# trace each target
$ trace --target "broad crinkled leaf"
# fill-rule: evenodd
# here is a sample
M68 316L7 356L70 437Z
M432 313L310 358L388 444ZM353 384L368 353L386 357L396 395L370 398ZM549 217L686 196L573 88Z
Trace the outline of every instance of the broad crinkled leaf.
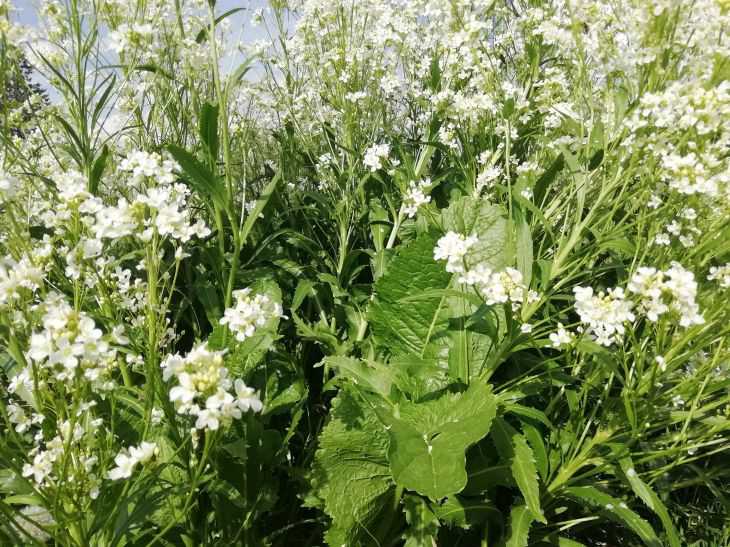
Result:
M467 479L465 450L488 434L497 409L497 399L488 384L473 382L465 392L457 394L446 394L435 400L421 403L408 403L400 406L396 416L389 418L390 444L388 454L391 471L396 482L405 488L419 493L435 500L460 492L465 487Z
M470 267L483 262L495 270L502 269L506 264L507 222L503 208L480 199L464 196L455 201L446 209L442 211L444 229L467 235L474 235L479 239L467 256L467 263ZM495 338L499 338L504 331L504 320L500 317L496 318L494 332L488 332L488 324L493 318L484 314L478 323L469 323L465 320L479 308L465 298L449 298L449 316L452 324L449 334L449 367L453 377L466 381L480 374L487 358L494 348ZM473 294L473 288L457 287L466 294ZM499 316L503 313L500 308L493 308Z
M505 268L507 259L505 251L508 235L506 214L504 208L490 203L484 200L468 196L463 196L457 200L453 201L450 206L442 211L442 218L445 231L453 231L461 234L477 236L478 241L469 251L467 258L467 266L473 266L478 263L485 263L494 270Z
M392 369L380 363L373 361L367 361L344 356L331 356L324 359L324 363L336 369L338 373L347 378L355 384L363 388L376 393L387 399L389 398L392 386L394 381Z
M371 410L360 404L345 387L333 401L330 421L321 433L312 473L312 487L315 495L322 500L325 513L331 518L331 524L326 535L326 542L333 547L344 545L369 545L376 532L378 516L383 510L392 510L394 490L387 459L388 436L384 427Z
M445 271L443 264L433 260L433 252L437 238L429 234L419 238L399 251L397 255L391 260L385 273L375 284L375 298L369 309L368 318L374 336L379 347L386 349L393 355L412 353L417 355L426 356L428 345L433 343L448 325L446 313L446 296L438 293L428 297L405 301L414 295L446 289L451 279L451 274Z

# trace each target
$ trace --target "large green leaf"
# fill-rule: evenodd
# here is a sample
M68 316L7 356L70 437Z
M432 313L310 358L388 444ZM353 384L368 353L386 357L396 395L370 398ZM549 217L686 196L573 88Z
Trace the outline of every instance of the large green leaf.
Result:
M460 492L465 487L467 480L465 449L487 436L497 409L497 399L488 384L473 382L465 392L457 394L446 394L435 400L421 403L405 403L398 408L396 416L386 418L389 426L390 443L388 457L392 474L398 484L435 500Z
M405 301L414 295L444 289L449 285L451 274L447 273L442 264L435 262L433 258L433 250L436 244L436 237L428 233L401 249L395 257L391 260L385 273L375 284L375 297L369 309L368 319L378 347L388 350L392 355L405 354L415 354L423 357L430 353L438 353L438 348L434 343L448 325L446 313L446 295L437 293L427 298ZM441 349L446 350L446 346L442 344Z
M505 249L508 235L506 214L504 208L474 197L464 196L452 202L450 206L442 211L442 219L445 231L453 231L466 235L476 235L479 241L471 248L467 257L467 265L473 266L477 263L485 263L493 269L505 268L507 259Z
M479 307L466 298L451 297L448 302L450 310L451 326L449 334L449 366L452 376L467 382L473 377L479 375L489 356L505 329L502 310L495 307L496 315L481 313L477 322L473 318ZM454 201L442 214L444 229L464 234L477 236L479 242L470 250L467 261L470 266L483 262L495 269L502 269L506 264L507 222L503 208L479 199L466 196ZM473 289L465 287L457 287L466 294L473 295Z
M391 479L386 454L388 443L388 437L385 429L374 413L358 403L353 394L345 387L333 401L330 421L321 433L311 476L314 494L322 501L324 511L332 520L326 535L326 541L330 546L337 547L344 545L368 545L376 537L377 517L384 511L391 510L394 505L394 486Z
M526 506L532 512L535 519L545 523L547 522L541 510L540 501L539 488L536 464L533 452L526 440L521 434L515 434L512 439L514 454L511 465L511 470L514 478L525 500Z
M660 547L661 543L656 534L649 523L633 511L627 507L625 503L591 486L583 486L581 487L567 487L564 491L569 497L573 498L582 503L586 502L592 506L596 506L603 510L607 516L625 525L635 533L647 545L651 547Z
M392 385L394 381L393 370L380 363L373 361L367 361L344 356L331 356L324 359L324 362L337 370L339 374L347 378L355 384L365 389L376 393L389 400Z

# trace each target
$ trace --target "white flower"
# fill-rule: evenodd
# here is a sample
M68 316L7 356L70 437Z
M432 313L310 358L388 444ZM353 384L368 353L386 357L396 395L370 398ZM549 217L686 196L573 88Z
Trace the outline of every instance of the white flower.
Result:
M252 291L249 287L241 290L234 291L233 295L236 301L234 308L227 308L224 312L224 316L219 322L224 325L228 325L238 341L242 341L252 336L257 328L265 325L268 320L282 316L282 309L280 304L274 301L264 294L256 294L252 296Z
M475 286L482 295L488 305L501 304L511 302L513 311L518 311L524 300L533 301L537 298L537 294L529 290L524 283L522 274L514 268L508 267L499 272L493 272L485 263L479 263L473 268L468 270L459 278L459 282L471 286Z
M403 205L403 212L410 218L414 218L420 206L428 204L431 200L431 197L425 194L431 183L430 178L425 179L417 182L411 182L408 190L404 198Z
M645 267L639 267L630 280L627 286L628 291L639 295L641 298L639 305L640 309L644 312L650 321L655 322L658 320L659 316L667 312L670 308L663 302L663 293L664 289L663 272L658 272L655 268Z
M116 467L110 470L108 474L108 479L115 480L130 478L137 465L146 463L152 459L159 451L156 443L143 441L139 446L131 446L128 450L123 448L114 460Z
M220 425L220 419L219 421L220 414L218 410L205 408L198 411L195 425L196 429L217 430Z
M439 239L434 250L434 260L447 260L446 271L452 273L459 273L464 272L464 258L470 248L478 242L476 236L465 236L449 230L447 234Z
M24 464L22 474L24 477L28 477L32 476L35 482L40 485L44 484L45 480L53 472L53 465L60 455L61 451L54 449L40 451L34 456L32 464Z
M108 474L109 479L114 480L124 479L131 477L132 473L137 462L133 457L125 453L121 453L116 456L114 460L116 467L110 470Z
M696 301L697 285L693 273L685 269L678 262L673 262L669 270L665 272L669 279L664 284L666 288L672 295L672 301L669 307L679 315L679 325L686 327L697 324L703 324L704 320L699 311L699 307Z
M147 462L159 452L159 450L156 443L147 442L143 442L137 447L130 447L130 456L136 459L138 463L142 463L143 464Z
M717 280L722 288L730 288L730 263L726 263L725 265L721 266L714 266L710 268L709 273L707 277L708 280L713 281Z
M367 149L364 156L363 163L372 173L382 168L383 164L383 160L387 159L390 153L390 146L387 144L376 144Z
M575 340L575 335L569 331L565 329L562 323L558 323L558 330L554 333L550 333L549 338L553 347L558 348L564 346L569 345Z
M166 357L162 364L163 370L163 377L166 381L174 377L179 384L171 388L169 395L179 414L196 416L195 429L215 430L229 426L233 419L239 419L250 408L260 412L262 405L252 389L246 387L241 379L235 381L236 398L229 391L233 385L223 364L223 351L209 351L206 342L197 346L184 358L177 354Z
M575 308L582 322L588 326L588 332L593 335L598 343L605 346L609 346L614 343L620 343L625 331L624 323L632 321L636 318L631 311L633 303L625 299L624 289L618 288L608 289L607 293L600 292L595 296L592 288L578 286L573 289L576 299Z
M23 433L29 429L32 423L30 419L26 414L23 408L18 405L12 403L7 405L7 409L8 417L11 423L15 424L15 431L19 433Z
M255 412L259 412L263 409L263 405L253 389L247 386L241 379L237 379L234 384L234 387L236 395L236 403L243 412L249 411L249 409Z
M19 185L18 179L11 175L1 170L0 171L0 203L13 198L17 193Z
M480 194L483 189L491 187L496 180L501 176L502 172L500 168L495 166L490 166L482 170L478 175L476 181L476 195Z

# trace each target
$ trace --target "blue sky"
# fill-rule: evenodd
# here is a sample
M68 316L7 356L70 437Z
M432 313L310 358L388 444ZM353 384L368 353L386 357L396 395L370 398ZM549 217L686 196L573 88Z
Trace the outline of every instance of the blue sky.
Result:
M242 41L250 43L268 38L267 31L263 25L255 27L250 24L251 17L255 10L268 6L268 0L218 0L216 7L216 13L221 14L236 8L244 8L244 10L231 15L227 18L231 28L231 35L235 39L240 37ZM36 14L39 8L43 4L43 0L13 0L15 10L12 16L15 21L31 27L38 27L38 21ZM234 69L244 59L239 54L222 60L222 68L223 72ZM48 89L52 102L57 96L54 90ZM249 73L248 77L256 78L256 69ZM49 88L46 82L38 80L45 88Z

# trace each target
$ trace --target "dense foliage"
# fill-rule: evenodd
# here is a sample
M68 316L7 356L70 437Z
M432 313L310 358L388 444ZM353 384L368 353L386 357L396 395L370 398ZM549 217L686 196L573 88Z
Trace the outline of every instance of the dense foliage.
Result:
M730 543L730 40L730 4L725 0L274 0L263 10L199 0L44 0L34 29L17 25L16 8L0 0L0 515L0 544L85 546L155 545L506 546L716 546ZM25 58L52 89L50 103L30 79ZM247 39L255 25L269 40Z

